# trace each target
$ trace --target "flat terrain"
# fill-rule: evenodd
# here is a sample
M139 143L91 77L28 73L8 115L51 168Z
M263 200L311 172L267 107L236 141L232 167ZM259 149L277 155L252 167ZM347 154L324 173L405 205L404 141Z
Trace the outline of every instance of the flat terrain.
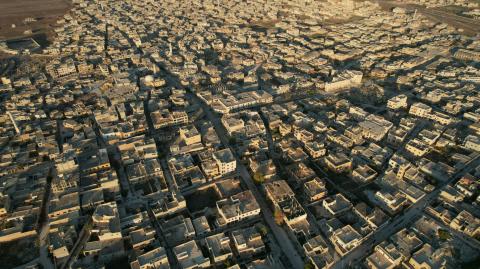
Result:
M33 238L27 238L23 239L17 240L8 243L0 244L0 268L5 269L14 268L21 265L31 261L37 257L39 250L36 244L37 244Z
M52 28L55 24L57 19L65 14L71 8L71 2L67 0L0 0L0 40L6 39L19 38L27 36L47 34L47 37L51 35ZM27 23L23 22L27 18L33 18L37 21ZM32 34L25 34L23 33L28 30L32 30ZM16 28L12 28L12 24L16 24Z
M454 6L431 8L426 8L421 5L401 2L393 1L376 0L385 10L390 10L395 7L400 7L405 8L411 10L416 10L420 13L424 15L432 21L437 22L445 23L456 28L463 29L463 34L474 36L480 32L480 22L476 20L463 16L457 14L459 10L464 10L464 8ZM415 1L411 1L412 3Z

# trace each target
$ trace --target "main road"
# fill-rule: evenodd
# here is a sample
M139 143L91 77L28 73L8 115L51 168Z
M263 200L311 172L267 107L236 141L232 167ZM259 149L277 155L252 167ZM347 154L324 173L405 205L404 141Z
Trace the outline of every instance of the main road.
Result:
M291 268L303 268L304 264L303 260L290 240L285 231L274 222L274 217L263 195L259 192L252 179L246 167L242 164L233 148L229 147L229 143L227 139L228 136L226 131L221 123L220 119L212 113L207 105L194 94L188 93L190 97L194 98L202 107L207 117L212 123L224 146L230 148L237 161L237 171L241 179L255 197L261 209L261 211L266 222L272 232L283 252L291 264ZM173 74L161 64L156 62L150 54L150 59L165 73L167 82L171 85L181 89L185 88ZM116 29L126 36L127 39L132 43L126 34L118 29ZM141 51L136 45L132 44L132 46Z
M331 267L333 268L344 268L348 265L359 261L367 255L373 247L387 239L392 235L411 224L417 219L427 206L429 206L437 197L444 188L453 182L459 179L467 173L479 165L480 165L480 154L476 154L475 157L462 168L456 172L446 181L442 184L434 191L426 195L416 203L412 205L401 215L396 218L388 224L379 229L370 237L363 241L360 245L344 256Z
M377 0L378 3L383 6L388 8L399 7L407 9L411 11L416 10L420 13L434 21L438 22L442 22L450 25L456 28L462 28L466 32L474 36L480 31L480 22L477 20L463 16L458 15L452 12L448 12L444 7L436 7L428 8L422 5L402 2L398 1Z
M213 125L223 145L231 150L237 160L237 171L242 181L252 193L257 201L261 209L261 211L266 222L272 232L284 254L287 257L291 264L292 268L304 268L304 263L302 257L299 255L297 250L284 230L276 224L273 214L268 205L266 200L255 185L251 176L247 169L243 164L236 153L236 151L229 144L227 132L221 122L220 118L216 115L214 115L208 106L196 96L193 94L188 94L193 98L201 105L204 112Z

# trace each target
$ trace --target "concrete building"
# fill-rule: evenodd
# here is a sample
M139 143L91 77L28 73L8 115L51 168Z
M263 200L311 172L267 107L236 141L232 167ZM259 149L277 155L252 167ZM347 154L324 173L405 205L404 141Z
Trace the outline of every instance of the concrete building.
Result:
M392 110L406 109L408 106L407 100L407 96L403 94L401 94L396 96L395 96L388 100L387 105L388 108Z
M242 258L247 258L265 251L265 245L260 234L255 227L248 227L243 229L234 231L232 232L231 237L233 243L236 250Z
M399 266L400 264L405 258L396 248L393 244L389 244L386 242L384 242L379 245L375 246L374 253L368 257L367 256L366 263L368 268L373 269L393 269Z
M216 204L219 215L218 221L220 225L228 224L233 222L237 222L250 217L256 216L260 214L260 208L251 191L245 191L222 200L216 202Z
M331 241L334 243L335 249L339 254L344 255L350 251L361 243L362 236L350 225L347 225L342 228L338 229L334 231L331 237Z
M159 247L138 256L136 260L131 263L130 265L132 269L149 269L153 268L158 269L166 269L170 268L170 264L169 264L165 249L163 247Z
M222 175L234 172L236 171L236 160L233 154L229 148L217 151L213 154L213 158L216 162L219 169L219 173Z
M232 257L233 255L232 251L230 247L230 238L226 236L222 233L218 234L207 237L205 240L206 242L206 247L208 248L210 255L216 265L217 264L223 262Z
M330 92L335 92L341 90L360 86L362 81L363 73L359 71L349 70L345 70L345 71L335 74L331 81L326 83L325 84L325 91Z
M204 257L200 249L195 241L192 240L177 246L172 249L180 266L183 269L206 268L210 266L210 262L208 258Z
M328 168L333 171L337 173L340 173L345 172L351 170L352 166L352 163L350 159L346 154L342 153L329 153L325 158L325 163Z

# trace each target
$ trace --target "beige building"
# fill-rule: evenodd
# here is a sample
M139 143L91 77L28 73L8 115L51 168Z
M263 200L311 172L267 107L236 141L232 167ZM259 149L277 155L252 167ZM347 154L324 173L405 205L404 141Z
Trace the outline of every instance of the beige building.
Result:
M402 193L398 192L394 194L388 192L382 191L378 191L375 193L375 197L379 204L383 209L387 211L391 214L396 214L400 212L404 207L407 203L407 201L406 197Z
M230 149L226 149L220 150L216 152L213 154L213 158L216 162L218 167L219 173L222 175L237 171L236 170L236 160L233 154Z
M427 105L426 104L417 102L417 103L412 104L409 111L409 114L420 117L424 118L428 118L432 112L432 108Z
M325 185L325 181L317 177L308 181L303 184L303 192L308 201L313 202L319 200L323 198L327 195L327 190Z
M310 157L314 159L322 157L325 155L327 150L326 149L324 144L316 141L311 141L304 144L304 148L306 152Z
M325 163L328 168L333 171L337 173L340 173L345 172L351 170L352 166L352 164L351 160L346 154L342 153L330 153L325 159Z
M251 256L265 251L265 245L262 239L261 235L256 229L256 227L249 227L239 230L233 231L231 235L232 241L235 248L241 257L251 257Z
M201 136L197 129L192 124L192 126L180 128L179 130L181 139L183 140L186 145L190 145L198 143L201 143Z
M350 251L361 243L362 237L351 225L347 225L342 228L338 229L334 231L331 237L331 241L334 243L335 249L339 254L344 255Z
M407 96L403 94L400 94L388 100L387 105L388 108L392 110L404 109L408 107L407 98Z
M232 251L230 247L230 238L226 236L225 236L224 232L219 234L211 235L205 239L206 243L206 247L208 248L210 255L212 258L215 264L225 261L233 256Z
M346 71L336 74L333 78L331 82L329 82L325 83L325 91L328 92L335 92L340 90L347 89L352 87L356 87L361 85L363 76L363 73L359 71L350 70L346 70Z
M195 241L192 240L177 246L173 248L173 251L181 268L183 269L206 268L210 266L210 262L208 257L204 257L201 250Z
M219 201L218 200L216 204L219 215L219 220L218 218L219 225L223 225L231 223L240 221L246 218L259 215L260 213L260 208L258 204L251 191L245 191Z
M401 252L399 252L393 244L384 242L374 247L374 253L369 256L366 260L366 264L369 269L394 269L398 267L405 258Z
M369 182L374 180L377 175L377 172L369 166L367 165L362 165L360 166L359 166L352 171L352 178L362 182Z

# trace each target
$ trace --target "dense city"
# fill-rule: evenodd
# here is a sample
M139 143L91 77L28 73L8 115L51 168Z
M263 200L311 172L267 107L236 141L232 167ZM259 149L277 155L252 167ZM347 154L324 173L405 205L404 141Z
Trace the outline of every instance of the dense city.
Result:
M331 0L187 0L72 0L72 8L56 21L53 40L44 47L31 38L14 47L0 41L0 51L12 57L0 63L0 268L116 268L149 269L238 268L247 269L332 268L406 269L435 268L479 268L480 256L480 2L463 0L381 1ZM464 11L460 14L448 13L442 8L453 4ZM26 18L25 24L34 23L35 18Z

